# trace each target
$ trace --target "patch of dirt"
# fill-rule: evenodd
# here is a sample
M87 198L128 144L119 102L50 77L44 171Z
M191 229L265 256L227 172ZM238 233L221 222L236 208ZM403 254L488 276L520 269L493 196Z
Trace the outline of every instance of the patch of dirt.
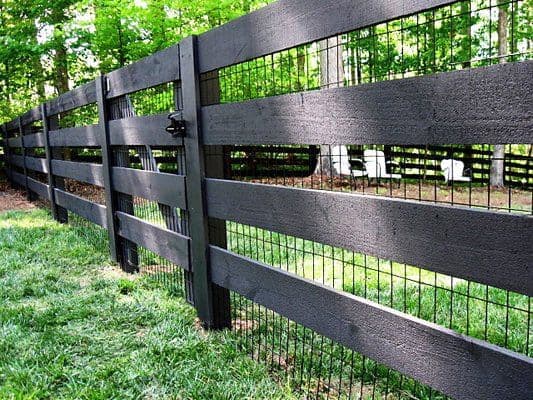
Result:
M195 328L200 336L205 339L208 335L208 333L204 327L200 319L199 318L195 318L194 324Z
M105 266L107 267L100 268L98 271L101 276L106 278L113 279L124 279L132 281L136 280L139 278L139 274L130 274L123 271L120 268L111 266Z
M172 266L158 265L148 265L142 267L140 273L141 271L141 274L151 275L164 274L171 274L176 272L176 268Z
M254 320L248 320L236 319L232 321L233 328L237 331L251 331L257 329L259 326L258 322Z
M3 180L0 184L0 213L12 210L31 210L36 208L36 205L31 203L26 200L26 196L24 192L17 190L12 189L8 183Z
M435 183L424 181L416 183L401 181L400 186L395 182L384 182L379 186L374 183L370 185L363 179L351 180L347 178L335 177L331 178L314 175L306 178L271 178L253 179L248 181L257 183L322 190L337 191L384 196L395 198L459 205L468 205L496 209L531 212L533 206L532 202L531 191L512 188L497 188L485 186L477 186L465 184L456 184L449 186L443 183Z
M105 193L104 189L96 186L84 183L69 179L65 179L65 187L67 191L90 201L100 204L105 204Z

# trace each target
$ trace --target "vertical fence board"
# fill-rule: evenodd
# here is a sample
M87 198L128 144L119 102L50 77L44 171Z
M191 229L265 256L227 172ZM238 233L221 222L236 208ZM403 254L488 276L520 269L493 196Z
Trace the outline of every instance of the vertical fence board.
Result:
M230 165L231 147L227 146L210 146L206 148L205 161L205 173L207 177L220 179L229 178ZM231 324L231 316L230 297L229 290L220 286L213 284L214 302L214 317L218 320L214 321L216 326L225 326L229 328ZM214 218L208 218L208 231L209 243L220 248L227 249L227 242L226 221ZM210 72L211 78L214 83L210 88L210 93L201 93L201 100L206 96L218 103L220 99L220 84L218 71Z
M47 107L45 103L41 107L42 120L43 126L43 132L45 148L46 159L48 170L47 179L48 177L48 192L50 203L51 210L53 218L57 221L59 220L59 213L58 208L55 197L54 184L54 178L52 170L52 151L50 145L50 137L49 139L50 130L49 119L47 113Z
M31 195L28 186L28 179L27 181L28 174L28 170L26 164L26 150L24 142L24 129L22 123L22 119L20 116L18 119L18 128L21 139L22 155L22 157L23 165L22 165L24 177L24 189L26 192L26 199L29 201L33 200Z
M68 223L68 210L62 206L58 206L56 201L57 221L61 223ZM53 160L64 160L64 150L58 147L55 147L50 144L51 156L51 161L53 164ZM57 114L48 116L48 126L49 132L55 130L59 129L59 118ZM65 178L53 175L53 170L52 173L53 183L54 189L65 190ZM47 107L47 112L49 112L48 105ZM50 132L49 134L49 141L50 139Z
M210 277L208 252L209 234L208 220L205 207L204 191L205 165L204 151L201 141L201 129L199 123L199 116L201 105L197 53L197 37L192 36L182 41L179 50L182 92L183 100L183 116L187 123L187 133L184 142L186 158L188 212L190 236L192 240L191 252L193 273L193 282L195 305L200 319L206 328L215 329L221 329L230 327L231 323L229 307L229 301L225 292L212 284Z
M111 178L112 172L112 150L110 144L109 136L108 119L106 103L106 77L102 75L96 79L96 92L98 111L101 148L104 180L105 193L107 216L107 225L110 247L110 253L113 261L117 261L120 253L119 242L117 235L117 226L115 216L116 205L114 201L112 190L112 182Z
M1 127L2 138L3 154L3 158L5 175L7 180L11 185L11 176L10 171L11 165L9 159L9 148L8 133L7 128L5 123Z

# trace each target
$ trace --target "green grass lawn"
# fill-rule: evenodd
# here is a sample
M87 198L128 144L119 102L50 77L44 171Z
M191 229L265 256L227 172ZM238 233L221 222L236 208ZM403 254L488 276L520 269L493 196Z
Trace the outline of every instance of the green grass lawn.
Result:
M183 299L169 295L167 291L145 277L132 278L122 274L109 264L106 247L94 236L90 241L74 228L54 223L45 210L0 213L0 399L277 399L294 398L289 390L274 383L268 375L266 369L237 350L236 339L232 333L204 333L195 329L195 311Z
M231 222L228 226L228 244L232 251L283 269L298 275L324 284L428 321L433 322L461 333L528 355L532 355L533 345L531 326L531 297L444 275L407 265L396 263L333 247Z

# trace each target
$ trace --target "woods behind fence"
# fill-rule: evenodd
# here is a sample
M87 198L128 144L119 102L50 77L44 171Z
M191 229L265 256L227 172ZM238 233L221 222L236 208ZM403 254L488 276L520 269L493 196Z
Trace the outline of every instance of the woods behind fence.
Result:
M528 50L521 51L524 38L515 33L506 52L481 55L470 39L470 55L460 61L438 55L437 31L445 24L451 25L450 47L458 46L453 33L464 35L466 29L453 24L469 18L472 36L483 12L492 19L502 5L449 1L318 1L282 0L256 12L103 76L40 106L3 125L5 165L9 182L26 189L29 200L46 199L56 220L66 223L79 217L106 230L112 259L129 272L145 272L164 280L195 305L201 322L208 329L232 328L241 334L243 348L317 398L400 398L529 399L533 394L533 361L531 357L531 297L533 293L532 142L533 67ZM443 160L460 160L468 172L444 179L441 164ZM505 2L513 34L523 1ZM388 72L376 70L380 44L397 54L387 59ZM394 66L407 49L426 64ZM368 165L380 165L376 158L383 157L383 171L374 176ZM498 174L504 188L494 189L492 175ZM373 37L373 51L362 39ZM405 44L408 33L420 39ZM370 148L377 160L367 160ZM402 40L391 45L392 35Z

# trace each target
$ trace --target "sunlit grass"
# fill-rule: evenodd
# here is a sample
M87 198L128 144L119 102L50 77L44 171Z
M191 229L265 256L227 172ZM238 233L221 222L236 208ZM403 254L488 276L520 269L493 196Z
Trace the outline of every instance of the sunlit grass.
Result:
M231 333L198 332L195 326L195 312L183 299L170 295L168 291L145 277L132 278L117 271L109 262L105 239L101 232L88 226L75 228L53 222L46 211L10 212L0 215L0 399L221 399L292 398L291 393L273 382L263 366L255 363L238 350Z
M228 222L228 241L230 249L235 252L332 287L364 298L454 330L524 354L532 354L533 342L528 325L531 318L531 298L526 296L410 266L334 247L235 223Z

